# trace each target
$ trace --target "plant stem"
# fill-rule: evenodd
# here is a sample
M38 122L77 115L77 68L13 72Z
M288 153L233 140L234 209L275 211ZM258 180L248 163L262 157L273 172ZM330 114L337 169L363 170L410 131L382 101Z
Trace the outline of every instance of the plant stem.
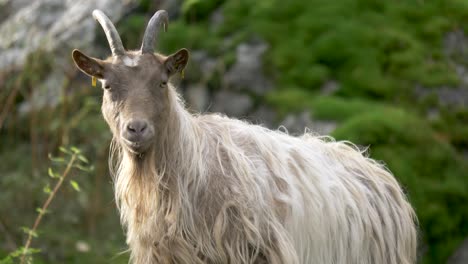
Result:
M75 152L71 157L71 158L66 167L66 168L59 179L55 186L53 190L49 195L47 199L43 205L35 220L34 224L32 228L29 232L27 241L23 249L23 255L22 253L20 264L24 264L25 258L33 237L33 235L36 231L38 226L41 222L42 218L51 202L55 196L71 169L74 162L75 162L77 155Z

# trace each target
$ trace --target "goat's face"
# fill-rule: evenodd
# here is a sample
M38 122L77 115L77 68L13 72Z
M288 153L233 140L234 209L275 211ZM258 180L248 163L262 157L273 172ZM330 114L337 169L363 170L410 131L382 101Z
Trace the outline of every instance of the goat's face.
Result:
M101 60L87 56L78 50L74 50L72 54L76 66L85 73L100 80L104 91L102 107L102 113L116 139L129 151L135 154L142 154L148 150L154 141L156 128L163 121L169 107L168 81L172 75L183 70L188 60L189 55L187 49L182 49L170 56L163 56L144 49L145 41L141 51L129 51L113 49L113 56L105 60ZM114 43L109 40L112 48ZM107 17L97 17L103 19Z

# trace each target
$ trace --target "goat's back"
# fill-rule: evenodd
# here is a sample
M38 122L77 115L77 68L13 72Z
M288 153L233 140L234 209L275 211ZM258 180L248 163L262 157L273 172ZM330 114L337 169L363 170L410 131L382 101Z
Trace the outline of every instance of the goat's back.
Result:
M252 219L260 240L272 240L267 250L280 250L279 255L280 262L321 263L414 263L416 259L416 237L415 214L394 177L384 166L367 157L355 145L345 142L336 142L328 137L319 137L307 133L300 137L293 137L282 132L276 131L215 115L199 116L199 123L205 136L207 172L213 172L206 178L220 189L216 191L227 190L224 196L216 197L220 208L228 204L244 212L246 217Z

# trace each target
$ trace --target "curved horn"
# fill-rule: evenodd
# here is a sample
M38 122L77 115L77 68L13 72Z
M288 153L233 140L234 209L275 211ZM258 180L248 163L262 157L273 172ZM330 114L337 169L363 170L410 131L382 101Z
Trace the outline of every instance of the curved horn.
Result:
M92 14L94 18L95 19L99 22L102 27L104 31L110 47L113 56L125 55L125 51L120 37L115 27L108 17L101 11L99 10L94 10Z
M166 11L164 10L158 10L152 17L149 22L144 34L141 50L142 53L152 53L154 50L154 44L157 38L160 28L161 23L164 27L164 31L168 30L167 29L168 23L168 15Z

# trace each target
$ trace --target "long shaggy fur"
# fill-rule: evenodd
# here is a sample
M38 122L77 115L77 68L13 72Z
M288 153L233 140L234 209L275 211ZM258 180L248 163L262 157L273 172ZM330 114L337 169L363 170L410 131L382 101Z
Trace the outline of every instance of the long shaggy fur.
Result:
M214 114L194 116L186 111L174 88L170 87L169 97L171 108L164 115L168 118L157 126L156 142L152 150L140 158L122 149L118 138L114 138L112 165L115 178L115 193L122 221L127 230L127 241L131 250L131 258L134 263L257 263L382 264L408 264L416 262L416 239L415 214L395 179L385 167L366 156L351 143L335 141L328 137L318 137L307 133L300 137L293 137L281 132Z

